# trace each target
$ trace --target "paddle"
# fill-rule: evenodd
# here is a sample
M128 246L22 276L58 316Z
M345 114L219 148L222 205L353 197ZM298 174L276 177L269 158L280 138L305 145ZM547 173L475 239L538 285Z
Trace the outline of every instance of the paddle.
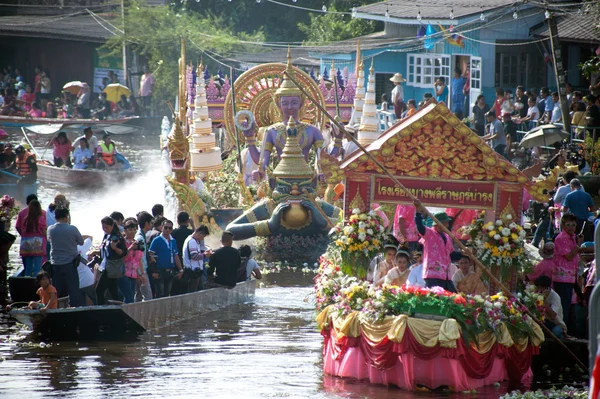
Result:
M438 221L428 209L422 205L420 201L381 163L359 143L357 139L347 132L343 125L332 117L319 101L312 97L303 86L296 81L295 77L284 71L286 78L293 82L300 91L325 115L346 135L347 139L351 140L354 144L392 180L394 184L404 191L405 194L417 205L437 224L441 227L443 232L449 235L462 251L479 267L487 274L490 279L518 304L524 308L524 305L517 298L513 296L509 289L494 276L488 268L487 268L475 257L470 248L466 247L461 241L456 238L454 234ZM589 373L587 366L572 352L569 349L558 337L556 337L548 327L528 310L527 315L531 317L548 335L556 340L559 344L588 375Z

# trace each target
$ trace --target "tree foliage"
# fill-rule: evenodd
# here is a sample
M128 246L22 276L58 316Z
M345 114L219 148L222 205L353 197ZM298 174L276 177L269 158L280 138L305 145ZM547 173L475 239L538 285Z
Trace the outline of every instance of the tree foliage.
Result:
M124 40L132 51L146 58L149 67L156 79L154 94L155 100L162 104L167 100L172 101L177 92L178 78L178 60L180 56L180 42L183 38L186 43L186 55L188 62L192 62L196 65L202 57L205 65L214 73L219 66L205 55L203 58L203 52L216 53L222 56L229 56L234 53L256 51L253 46L243 42L262 42L265 36L259 31L253 33L233 32L233 28L222 18L209 14L200 17L196 14L177 11L168 6L157 6L151 7L135 0L127 8L125 20L125 35L116 35L110 38L105 45L116 55L120 53ZM230 71L224 71L227 75Z
M308 24L302 23L297 24L299 28L306 36L306 42L334 42L349 39L374 32L376 25L375 21L352 18L346 15L336 14L330 12L325 14L310 14L310 20ZM338 11L333 5L328 11Z

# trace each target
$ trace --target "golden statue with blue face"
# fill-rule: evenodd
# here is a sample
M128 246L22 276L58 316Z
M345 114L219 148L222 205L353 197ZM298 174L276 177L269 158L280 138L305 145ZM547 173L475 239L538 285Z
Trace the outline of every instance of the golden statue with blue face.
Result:
M272 197L261 201L227 226L227 230L232 232L235 240L241 240L259 236L282 235L311 235L321 232L326 232L330 224L336 224L341 212L339 208L320 200L314 201L316 180L315 174L306 161L303 152L299 145L298 131L295 119L290 115L286 128L286 139L280 161L273 172L276 181Z

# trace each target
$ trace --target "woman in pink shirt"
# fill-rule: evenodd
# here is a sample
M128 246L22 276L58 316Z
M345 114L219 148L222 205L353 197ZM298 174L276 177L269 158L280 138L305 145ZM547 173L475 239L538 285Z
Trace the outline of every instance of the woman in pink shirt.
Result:
M464 241L471 239L469 235L459 230L465 226L471 225L473 221L477 218L478 210L470 209L446 208L445 212L453 220L452 225L451 231L459 240Z
M32 105L35 101L37 96L33 93L30 85L26 85L26 91L23 95L21 99L23 102L23 107L24 111L28 112L32 110Z
M563 319L566 323L569 319L570 310L574 287L576 283L577 274L579 262L579 253L583 250L579 245L582 238L576 237L577 219L575 215L567 213L563 215L561 220L562 230L558 235L554 241L554 260L555 266L553 272L553 287L555 292L560 296L563 309Z
M416 208L412 205L400 205L397 205L397 207L395 212L393 228L393 236L403 245L407 245L411 252L417 248L419 238L415 222Z
M459 252L455 251L451 237L443 231L442 225L447 228L449 223L450 219L445 212L440 212L433 215L441 224L432 228L424 226L422 213L424 206L417 200L415 207L417 211L415 218L417 230L423 238L423 276L426 288L430 288L438 286L450 292L456 292L452 279L453 274L450 270L452 261L458 261L463 255Z
M124 303L133 303L135 294L137 289L137 280L143 275L142 258L144 256L144 252L138 248L138 244L135 240L135 235L137 231L138 225L134 218L130 218L125 223L125 241L128 251L124 259L125 269L124 275L119 282L120 288L124 296Z
M42 259L46 253L46 232L47 228L45 215L44 215L39 201L33 200L29 202L27 216L22 219L20 225L16 226L21 236L20 249L20 256L22 257L25 270L24 276L35 276L41 271Z
M53 148L54 163L56 167L60 167L64 165L70 168L72 167L70 157L70 153L72 149L72 143L67 137L65 132L60 132L57 137L52 140Z
M43 113L41 109L37 103L35 102L33 103L32 104L32 108L30 112L29 110L29 115L33 118L39 118L43 117Z

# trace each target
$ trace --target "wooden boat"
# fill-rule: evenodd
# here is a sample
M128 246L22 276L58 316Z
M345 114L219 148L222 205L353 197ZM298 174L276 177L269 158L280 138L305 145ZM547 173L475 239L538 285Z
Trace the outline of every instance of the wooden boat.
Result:
M34 277L29 277L24 275L24 267L20 266L17 271L8 278L9 291L12 302L27 302L40 300L36 292L38 288Z
M30 184L24 184L19 182L19 176L13 174L3 170L0 170L0 193L3 195L8 195L15 198L19 201L24 203L26 198L30 194L37 194L37 190L38 186L37 182Z
M254 297L256 285L256 280L239 283L234 289L216 288L196 292L129 304L109 305L47 310L48 311L14 309L10 311L10 315L18 321L26 325L40 338L50 341L73 340L88 340L133 338L145 331L159 328L231 305L245 303Z
M129 123L136 121L140 117L127 117L123 118L102 120L86 119L75 119L53 118L37 118L14 116L0 116L0 126L5 127L26 127L36 125L63 124L74 125L80 125L82 128L87 126L102 125L115 125Z
M140 177L144 172L130 169L124 170L79 169L72 169L64 167L55 167L46 162L42 161L37 163L38 167L38 180L44 182L52 183L69 186L76 187L96 186L100 187L104 184L117 182L133 178Z

